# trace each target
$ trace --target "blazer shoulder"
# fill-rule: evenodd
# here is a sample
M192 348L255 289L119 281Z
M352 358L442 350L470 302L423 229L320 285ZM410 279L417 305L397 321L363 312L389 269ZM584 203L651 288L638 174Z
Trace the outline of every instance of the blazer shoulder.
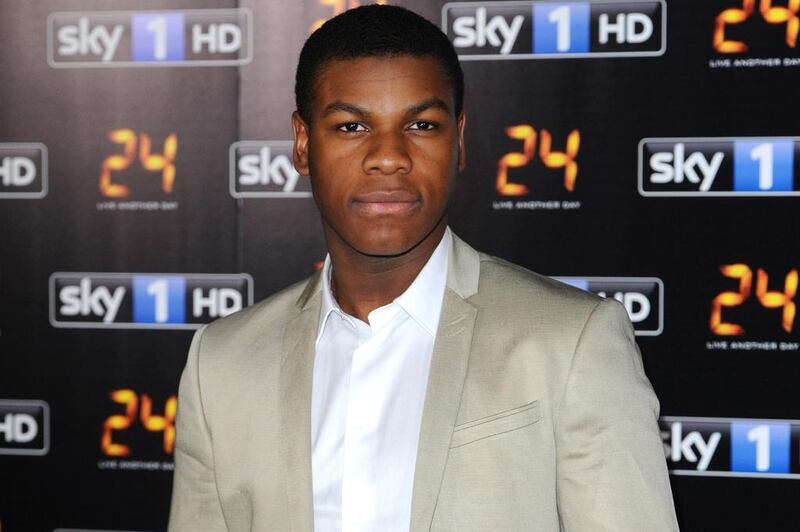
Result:
M604 302L604 298L532 271L499 258L480 253L480 275L478 292L467 300L482 311L487 322L511 331L516 335L539 334L544 331L557 332L560 337L576 342L592 314Z
M507 301L531 302L533 297L542 302L577 308L584 308L591 311L598 305L603 298L565 283L530 270L500 258L480 253L480 265L481 273L480 278L479 291L503 298Z
M297 307L297 302L313 276L287 287L257 303L228 316L212 322L206 326L203 336L204 343L230 340L239 343L254 335L266 335L281 334L287 322L301 310Z

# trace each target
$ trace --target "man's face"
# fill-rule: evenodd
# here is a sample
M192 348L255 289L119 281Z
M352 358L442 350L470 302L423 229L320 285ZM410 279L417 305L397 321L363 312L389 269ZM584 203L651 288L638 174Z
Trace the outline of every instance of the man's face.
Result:
M463 138L464 116L455 117L453 89L437 59L397 56L330 61L325 65L317 80L311 112L312 124L307 124L295 112L293 119L295 138L295 166L302 175L310 175L313 194L319 209L329 246L342 244L361 254L373 256L395 256L409 251L444 224L446 211L458 169L463 167Z

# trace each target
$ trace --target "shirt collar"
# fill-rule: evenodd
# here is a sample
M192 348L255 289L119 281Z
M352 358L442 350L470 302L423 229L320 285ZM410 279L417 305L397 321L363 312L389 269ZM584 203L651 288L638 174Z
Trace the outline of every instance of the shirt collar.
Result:
M399 306L432 336L436 336L446 284L449 250L452 244L451 231L448 227L439 243L426 264L406 291L396 298L393 302ZM316 343L321 338L331 313L336 312L345 317L353 319L342 311L332 293L331 286L331 262L329 253L325 259L321 274L322 280L322 293L321 310Z
M446 283L449 250L451 243L450 230L448 226L442 239L426 264L406 291L394 300L402 308L430 334L435 337L438 325Z
M321 271L322 283L321 293L322 295L321 310L317 336L315 341L318 343L324 330L329 317L332 312L336 312L345 315L345 314L340 308L332 293L331 286L331 264L330 255L327 254Z

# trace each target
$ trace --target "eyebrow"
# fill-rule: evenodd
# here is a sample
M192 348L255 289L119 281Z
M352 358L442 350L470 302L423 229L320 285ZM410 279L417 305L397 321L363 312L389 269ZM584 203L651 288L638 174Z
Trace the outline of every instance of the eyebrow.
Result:
M338 111L349 113L361 117L368 117L371 113L367 110L355 105L340 101L336 101L327 105L324 110L323 116L327 116ZM407 109L405 114L408 116L416 115L430 109L440 109L450 113L450 108L446 102L439 98L430 98L412 106Z
M327 116L338 111L340 111L352 114L363 117L369 115L369 112L355 105L343 102L337 101L329 104L324 108L323 116Z

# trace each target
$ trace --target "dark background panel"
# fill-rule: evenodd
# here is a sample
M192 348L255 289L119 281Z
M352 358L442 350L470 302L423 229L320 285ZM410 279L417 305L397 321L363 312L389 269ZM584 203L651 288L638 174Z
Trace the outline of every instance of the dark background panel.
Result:
M126 409L109 394L128 389L151 398L156 416L175 393L192 330L56 329L48 321L48 280L52 272L251 273L257 301L311 274L326 252L312 198L234 199L229 192L229 148L235 141L290 141L294 70L300 49L311 28L355 2L219 0L187 1L10 0L0 4L0 142L42 142L48 147L49 193L38 200L0 199L0 399L43 400L50 406L50 451L44 456L0 455L0 492L0 521L3 531L51 531L58 528L164 531L168 514L172 456L163 450L163 434L146 431L138 421L114 434L112 441L130 446L129 456L109 456L100 445L105 421ZM800 318L789 333L780 328L780 311L761 307L754 294L740 306L724 310L725 320L743 325L746 334L736 338L716 336L708 327L712 301L722 291L735 291L739 281L722 276L720 266L740 263L769 272L771 290L781 290L784 276L799 265L797 197L642 197L637 188L639 141L644 138L800 136L796 120L798 66L782 66L783 58L798 61L800 48L785 44L785 25L765 23L757 7L745 23L728 27L725 34L750 46L743 54L720 54L713 46L715 19L723 9L741 7L741 0L672 1L667 6L667 50L658 57L541 59L462 61L466 79L467 167L459 178L450 222L456 232L475 247L548 275L586 277L659 277L664 283L664 331L658 336L638 336L648 374L659 396L663 416L800 419L796 390L800 367L799 350L732 348L731 341L800 343ZM46 61L46 19L55 11L233 8L248 8L253 14L254 48L251 63L237 67L53 68ZM682 531L797 530L793 505L800 493L798 480L678 476L670 477ZM102 161L123 149L107 136L122 127L150 136L158 153L169 134L178 136L173 192L163 191L159 173L145 170L136 162L113 178L131 189L129 198L107 198L98 190ZM538 133L535 155L527 166L508 170L510 180L530 187L528 195L507 198L496 192L498 164L504 154L522 150L522 141L507 136L505 128L528 124ZM563 150L570 131L579 130L578 171L573 192L563 188L563 169L546 168L538 154L543 129L552 135L553 150ZM398 1L440 25L443 2ZM500 208L507 201L557 203L560 208ZM122 201L158 202L158 210L123 210ZM776 58L780 66L752 66L762 60Z

